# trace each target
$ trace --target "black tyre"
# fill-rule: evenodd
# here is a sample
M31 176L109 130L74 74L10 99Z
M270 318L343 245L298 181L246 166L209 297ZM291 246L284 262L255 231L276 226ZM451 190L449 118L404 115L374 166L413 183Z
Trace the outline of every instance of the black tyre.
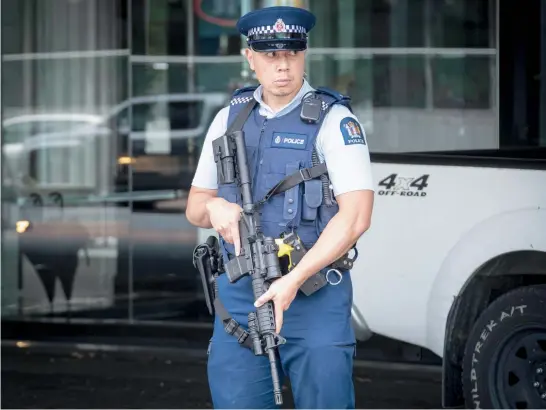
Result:
M501 296L485 309L474 325L467 341L464 355L462 379L465 402L468 408L508 408L512 409L525 408L546 408L546 285L534 285L515 289Z

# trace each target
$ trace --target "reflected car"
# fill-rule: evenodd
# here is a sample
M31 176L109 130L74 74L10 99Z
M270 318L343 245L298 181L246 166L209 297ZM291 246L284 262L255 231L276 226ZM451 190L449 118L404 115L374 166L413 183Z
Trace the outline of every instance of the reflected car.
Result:
M25 309L42 314L64 314L68 311L83 316L126 317L129 305L134 306L134 312L140 319L187 315L194 299L201 297L200 280L191 262L193 249L198 241L196 229L187 222L184 215L185 193L189 188L208 126L217 112L224 106L227 96L220 94L180 94L139 97L123 102L101 117L77 127L69 126L40 133L23 133L15 170L20 176L17 186L19 220L28 221L30 228L19 234L19 248L26 256L23 268ZM64 295L55 294L55 283L59 279ZM59 265L62 260L71 262L70 268Z

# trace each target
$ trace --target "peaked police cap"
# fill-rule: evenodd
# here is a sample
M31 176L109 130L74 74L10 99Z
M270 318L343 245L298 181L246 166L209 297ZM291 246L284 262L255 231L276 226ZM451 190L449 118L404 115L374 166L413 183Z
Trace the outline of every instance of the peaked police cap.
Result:
M302 8L285 6L276 6L274 7L268 7L252 11L242 16L237 23L237 28L240 33L247 37L247 43L253 50L262 52L271 51L294 50L298 51L307 49L307 44L308 32L314 27L316 20L315 16L310 12Z

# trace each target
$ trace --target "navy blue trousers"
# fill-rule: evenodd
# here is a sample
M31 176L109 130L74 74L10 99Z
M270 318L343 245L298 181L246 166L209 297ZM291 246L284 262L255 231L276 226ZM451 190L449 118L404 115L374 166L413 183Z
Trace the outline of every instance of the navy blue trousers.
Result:
M279 373L283 382L285 376L289 378L296 408L355 408L355 402L352 376L355 351L355 338L351 323L352 285L348 272L338 286L328 285L309 297L299 292L288 310L284 312L284 322L280 334L287 339L287 343L279 347ZM274 401L270 365L267 357L254 355L251 350L238 344L236 338L227 334L218 318L215 321L213 336L210 342L207 371L212 400L215 408L277 408ZM246 328L248 312L254 310L253 302L244 291L238 291L250 285L249 278L244 278L245 283L230 284L221 276L219 283L221 299L234 319Z

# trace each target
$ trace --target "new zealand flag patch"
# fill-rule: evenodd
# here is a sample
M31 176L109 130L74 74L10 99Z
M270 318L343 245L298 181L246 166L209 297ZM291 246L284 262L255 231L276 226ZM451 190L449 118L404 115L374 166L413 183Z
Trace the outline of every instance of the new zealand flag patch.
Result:
M343 136L345 145L354 145L359 144L366 145L364 134L358 121L351 117L346 117L341 120L340 125L340 129Z
M307 144L307 134L284 133L278 132L274 132L272 139L272 147L282 148L301 149L305 149Z

